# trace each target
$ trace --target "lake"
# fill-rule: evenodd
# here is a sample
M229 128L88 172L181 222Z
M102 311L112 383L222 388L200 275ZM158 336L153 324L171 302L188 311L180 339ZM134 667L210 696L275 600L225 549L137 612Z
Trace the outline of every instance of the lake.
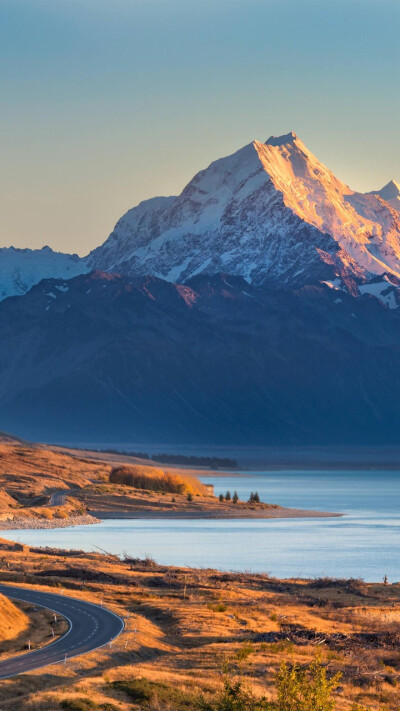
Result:
M368 581L380 581L386 573L391 583L400 580L400 531L399 516L400 494L400 471L320 471L291 471L242 473L234 477L207 476L202 480L215 485L215 493L237 490L240 498L247 499L251 491L257 490L262 500L284 506L345 513L344 517L315 519L185 520L108 520L98 525L63 529L10 531L2 532L2 536L28 544L94 550L99 546L112 553L127 553L135 557L152 556L158 563L269 573L278 577L361 577Z

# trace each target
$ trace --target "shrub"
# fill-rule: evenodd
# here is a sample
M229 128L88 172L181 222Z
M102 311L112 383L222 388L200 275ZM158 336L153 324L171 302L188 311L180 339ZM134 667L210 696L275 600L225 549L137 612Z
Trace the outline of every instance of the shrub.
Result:
M61 708L67 711L92 711L99 708L98 707L97 703L92 700L88 698L80 697L82 698L74 698L66 699L61 702Z
M202 708L202 700L197 696L179 690L158 682L154 682L143 678L137 678L112 682L111 687L124 692L140 709L174 709L174 711L197 711Z
M265 698L258 699L245 689L241 680L234 681L227 677L224 682L224 686L223 690L218 696L215 702L208 703L203 701L199 708L203 711L266 711L273 708Z
M311 663L308 671L301 669L296 665L289 667L283 662L277 676L277 711L333 711L335 704L332 694L342 676L339 672L330 679L327 678L326 669L316 660Z
M40 510L35 510L36 514L41 518L48 520L51 520L53 517L53 512L52 510L47 508L41 507Z
M161 683L141 678L134 678L112 682L109 686L126 694L132 702L142 709L172 709L176 711L333 711L334 705L332 693L339 681L341 675L337 674L330 679L327 678L326 669L316 659L306 671L296 666L288 667L283 663L276 677L277 689L277 702L270 702L264 697L258 698L244 685L242 680L232 678L229 674L225 677L223 690L212 698L204 699L204 697L181 691ZM244 659L254 651L252 645L243 645L240 658ZM84 711L93 707L77 707L67 706L68 711ZM351 711L366 711L361 707L354 705Z
M250 643L244 643L240 648L236 654L237 659L240 661L245 661L250 655L254 653L254 648L252 644Z
M58 509L54 517L59 519L63 519L68 518L68 512L62 509Z
M225 612L227 609L226 605L223 603L218 603L214 604L212 603L208 603L208 609L209 609L214 612Z
M138 489L154 491L161 493L167 492L175 494L190 493L204 493L204 486L194 477L175 474L153 467L137 465L124 465L113 468L109 476L110 483L133 487Z
M187 496L187 501L189 502L193 501L193 495L189 492Z

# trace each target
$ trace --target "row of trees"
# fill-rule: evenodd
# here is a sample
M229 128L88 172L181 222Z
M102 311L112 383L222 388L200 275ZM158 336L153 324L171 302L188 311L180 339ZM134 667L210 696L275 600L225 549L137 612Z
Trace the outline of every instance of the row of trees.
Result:
M235 505L239 500L239 498L236 489L234 492L232 497L228 489L225 495L221 493L219 496L219 502L228 501L232 501ZM248 502L251 503L260 503L260 498L258 492L251 492Z

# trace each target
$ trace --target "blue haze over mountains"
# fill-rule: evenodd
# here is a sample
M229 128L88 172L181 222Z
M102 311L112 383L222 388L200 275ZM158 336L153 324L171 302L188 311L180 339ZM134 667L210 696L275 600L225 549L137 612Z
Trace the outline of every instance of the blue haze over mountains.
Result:
M127 441L206 444L367 444L399 443L400 349L400 189L395 181L368 194L355 193L323 166L294 133L262 142L255 141L197 174L178 197L154 198L125 213L107 241L84 259L43 250L0 250L0 413L3 429L31 439L68 441Z

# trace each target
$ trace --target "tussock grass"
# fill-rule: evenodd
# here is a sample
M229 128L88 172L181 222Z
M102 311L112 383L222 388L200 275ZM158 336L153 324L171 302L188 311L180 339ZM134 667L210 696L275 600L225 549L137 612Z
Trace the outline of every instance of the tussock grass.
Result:
M400 615L400 585L366 584L361 598L358 584L325 580L320 586L304 580L278 580L261 574L220 572L210 569L161 566L130 557L122 558L95 553L32 549L20 550L4 547L0 553L0 578L6 582L21 583L44 589L64 588L64 594L103 604L126 618L126 630L110 646L51 668L3 682L0 686L0 709L6 711L129 711L135 709L149 711L289 711L398 711L400 655L397 623Z
M114 690L122 691L133 702L141 709L165 709L177 711L198 711L203 708L199 696L180 690L159 682L154 682L144 678L134 678L130 679L113 682L111 686Z
M13 639L26 629L28 628L29 622L27 616L10 601L7 597L0 595L0 641L3 641Z

